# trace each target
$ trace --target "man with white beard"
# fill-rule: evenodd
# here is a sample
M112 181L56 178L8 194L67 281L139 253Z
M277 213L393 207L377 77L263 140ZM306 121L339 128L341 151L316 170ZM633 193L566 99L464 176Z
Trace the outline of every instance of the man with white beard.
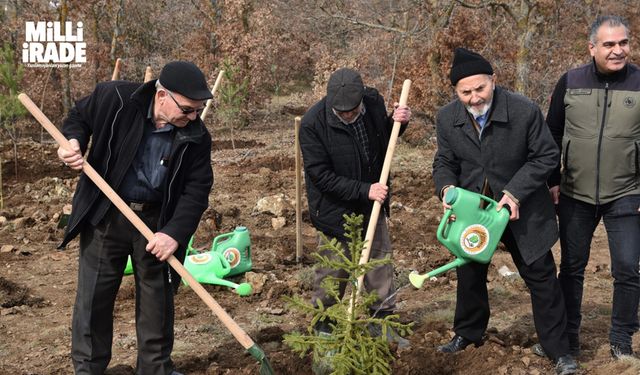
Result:
M438 148L433 165L433 178L437 194L441 200L448 189L455 186L487 196L499 202L497 209L508 208L510 212L510 221L501 239L530 292L535 326L540 343L549 357L555 364L556 373L561 375L574 374L577 370L576 360L569 354L569 345L566 333L566 313L563 296L556 275L556 266L550 249L559 237L554 208L545 183L557 164L559 152L538 106L528 99L497 86L492 65L479 54L459 47L455 52L450 75L457 98L439 110L436 122ZM487 286L488 264L472 263L457 268L457 301L453 329L456 335L447 343L437 348L444 353L453 353L463 350L471 344L481 346L490 315ZM443 200L443 208L450 208Z

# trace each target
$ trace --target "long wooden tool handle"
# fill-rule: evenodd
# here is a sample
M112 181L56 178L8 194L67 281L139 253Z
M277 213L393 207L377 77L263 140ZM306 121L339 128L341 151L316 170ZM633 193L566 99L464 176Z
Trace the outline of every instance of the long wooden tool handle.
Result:
M302 167L301 163L302 159L299 138L299 134L301 123L301 118L296 116L294 121L295 137L294 145L295 151L295 177L296 199L296 262L300 263L302 259L303 248L302 227Z
M121 58L117 58L112 75L111 81L112 80L119 80L120 76L121 62Z
M213 298L204 288L184 267L172 254L167 262L187 281L189 285L221 321L244 348L248 349L254 345L253 341L244 331ZM117 194L86 160L83 164L83 171L96 185L114 204L121 212L141 233L150 242L153 238L154 234L146 225ZM71 145L65 137L33 102L26 94L22 93L17 96L27 109L55 140L61 146L68 149L72 149Z
M211 91L212 95L212 98L207 101L205 108L202 113L200 117L203 122L205 118L209 111L213 101L213 97L215 97L215 94L220 84L224 74L224 70L221 70L218 75L213 87L212 87Z
M363 264L367 263L369 259L371 246L374 238L376 227L382 205L377 201L375 201L372 210L365 237L365 242L359 264ZM393 125L392 131L385 157L379 183L383 185L387 185L388 178L390 170L391 163L395 149L401 126L401 123L396 121ZM411 87L411 80L404 80L400 98L399 105L404 106L407 104L409 92ZM364 276L364 274L358 278L358 294L362 291Z

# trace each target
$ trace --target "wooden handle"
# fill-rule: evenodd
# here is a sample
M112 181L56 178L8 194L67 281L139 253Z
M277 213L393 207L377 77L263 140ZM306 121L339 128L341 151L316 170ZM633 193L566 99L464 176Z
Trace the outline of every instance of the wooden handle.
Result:
M294 144L295 152L295 177L296 199L296 262L299 263L302 258L303 249L302 226L302 166L301 160L302 162L301 151L299 141L299 134L301 122L301 117L295 117L294 123L295 133L295 140Z
M207 305L245 349L248 349L254 345L253 341L204 288L184 267L172 254L167 261L176 272L185 279L189 285L196 293ZM149 242L153 239L154 234L146 225L93 168L86 160L83 164L83 171L96 185L114 204L120 211L141 233ZM68 149L72 148L70 143L56 127L32 101L26 94L22 93L17 97L27 109L55 140L60 146Z
M200 116L203 121L208 113L212 104L213 97L214 97L217 90L221 82L224 72L224 70L221 70L218 75L213 87L212 87L211 91L212 95L212 99L209 99L206 104L205 108Z
M369 259L371 246L374 238L377 223L382 205L378 201L374 201L372 210L365 237L365 242L359 263L360 265L367 263ZM379 183L383 185L387 185L390 167L401 126L401 122L395 121L393 127L384 161ZM404 80L399 103L400 106L404 106L407 104L409 92L411 87L411 80ZM361 291L363 286L364 274L358 278L358 295Z
M152 70L150 66L147 66L145 70L144 81L145 83L151 80L152 80L153 75L152 74Z
M115 80L119 80L120 76L121 62L121 58L117 58L112 75L112 81Z

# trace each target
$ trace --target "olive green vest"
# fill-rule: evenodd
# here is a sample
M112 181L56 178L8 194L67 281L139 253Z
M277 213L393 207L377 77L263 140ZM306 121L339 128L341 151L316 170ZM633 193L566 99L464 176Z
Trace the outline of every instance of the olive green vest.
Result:
M635 66L629 64L626 78L615 82L598 81L591 64L569 71L567 78L567 90L564 98L565 110L565 128L562 143L562 152L561 165L562 171L561 192L575 199L592 204L604 204L626 195L640 194L640 73Z

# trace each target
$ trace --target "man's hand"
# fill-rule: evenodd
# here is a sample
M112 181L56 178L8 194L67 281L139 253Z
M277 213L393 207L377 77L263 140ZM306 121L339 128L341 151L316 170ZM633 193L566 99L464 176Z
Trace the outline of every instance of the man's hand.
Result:
M448 190L455 187L454 185L447 185L442 191L442 198L441 196L442 202L443 212L446 212L447 209L451 209L451 205L447 204L445 198L446 194Z
M511 213L509 219L510 221L514 221L519 219L519 208L517 204L506 194L504 194L502 198L498 203L496 210L499 211L504 205L508 206Z
M161 232L155 232L152 240L146 245L146 250L156 256L157 259L161 261L165 261L176 251L178 247L178 243L173 238L168 235Z
M388 187L379 183L375 183L371 185L368 195L368 198L373 201L377 201L382 204L386 198L388 193Z
M401 107L397 101L394 105L393 119L395 122L399 122L405 124L409 122L410 120L411 115L411 111L409 107L405 105Z
M67 166L75 170L82 170L84 160L81 153L81 149L79 143L76 139L70 139L69 142L71 145L72 149L70 150L60 146L57 151L58 156L61 161Z
M555 205L558 205L559 203L559 198L560 190L558 185L550 188L549 187L549 192L552 200ZM640 207L639 210L640 212Z

